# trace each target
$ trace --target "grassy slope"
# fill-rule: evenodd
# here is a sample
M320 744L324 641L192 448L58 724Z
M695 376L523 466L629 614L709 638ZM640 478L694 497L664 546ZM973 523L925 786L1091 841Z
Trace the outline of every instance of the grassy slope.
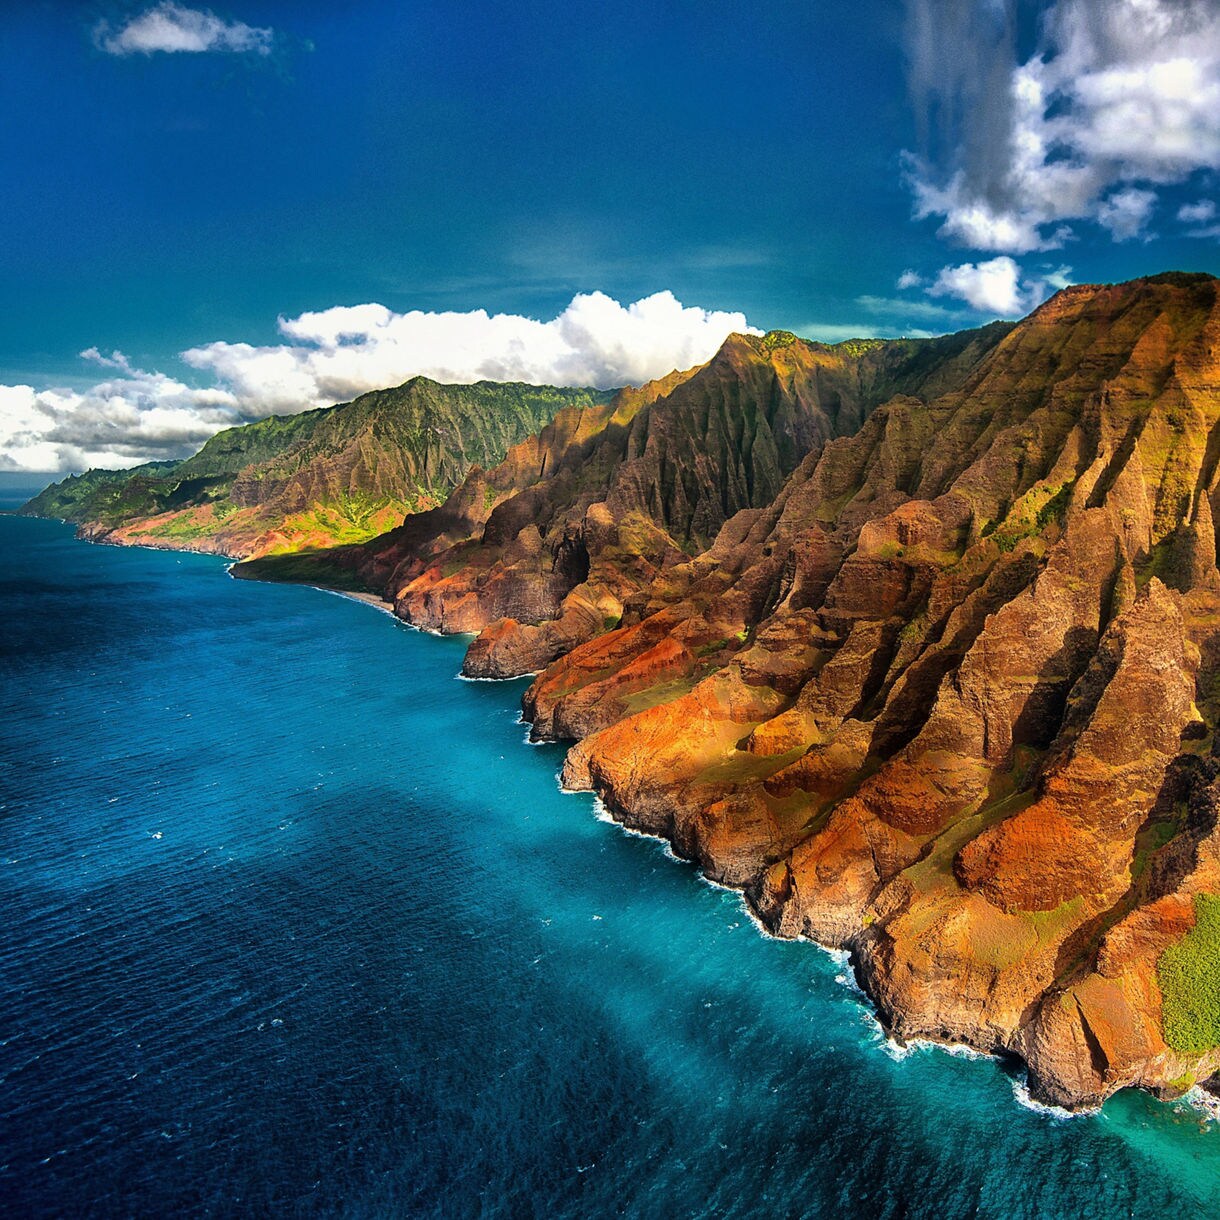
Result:
M194 456L180 463L151 464L128 472L93 471L53 486L31 501L23 511L118 529L120 540L178 545L209 543L232 553L248 554L358 542L393 527L406 514L439 504L473 465L494 465L513 443L536 431L564 406L604 402L610 395L598 391L484 382L469 386L448 386L417 377L397 388L366 394L348 404L264 420L218 433Z
M1163 997L1163 1025L1166 1042L1177 1051L1186 1054L1201 1054L1220 1045L1220 896L1201 893L1194 897L1196 924L1182 939L1165 950L1157 963L1157 974Z

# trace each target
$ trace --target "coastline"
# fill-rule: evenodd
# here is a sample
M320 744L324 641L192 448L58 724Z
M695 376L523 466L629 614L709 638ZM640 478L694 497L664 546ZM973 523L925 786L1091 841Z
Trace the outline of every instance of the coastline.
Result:
M972 1043L967 1030L951 1040L921 1030L904 1039L893 1031L888 1012L868 985L868 974L859 958L872 947L867 942L840 946L824 944L804 934L786 935L767 926L755 906L746 887L723 883L707 876L699 860L680 854L674 839L663 833L633 826L630 809L617 804L612 793L566 786L562 768L555 778L564 794L588 793L594 797L596 820L614 823L624 834L656 841L670 860L692 866L698 878L711 888L736 893L742 908L760 935L767 939L796 941L810 945L847 967L840 981L862 997L862 1010L879 1031L882 1052L899 1061L915 1050L923 1048L939 1049L950 1055L973 1055L1000 1063L1009 1058L1019 1061L1022 1073L1011 1081L1016 1104L1059 1121L1100 1112L1100 1105L1091 1100L1070 1108L1038 1097L1036 1085L1031 1085L1028 1058L1018 1047L997 1047L993 1038L984 1045ZM1183 1103L1200 1112L1207 1122L1220 1123L1220 1099L1200 1083L1179 1096L1168 1096L1139 1083L1126 1086L1144 1091L1165 1105ZM393 603L377 594L308 584L320 592L360 602L394 618L401 625L429 635L463 634L420 627L396 615ZM93 537L78 531L79 540L117 546L218 556L215 552L197 551L181 546L157 546ZM558 739L544 736L535 740L527 729L532 723L521 710L520 723L527 728L523 744L565 744ZM515 675L505 679L471 677L460 672L454 676L461 681L511 681L529 674ZM234 558L225 568L232 579L238 579L230 570L239 560ZM254 583L301 583L258 580Z
M305 587L315 588L322 592L362 603L395 618L393 603L376 594L332 589L325 586L313 585ZM271 583L269 582L255 582L259 583Z
M557 786L564 795L592 795L595 820L616 828L621 834L655 843L669 862L691 867L697 880L708 888L735 895L740 909L761 939L799 943L817 949L839 967L834 981L857 997L861 1013L875 1030L879 1041L878 1050L899 1064L919 1051L928 1050L956 1057L990 1061L1000 1067L1008 1060L1020 1063L1019 1073L1007 1072L1015 1104L1057 1123L1100 1115L1104 1104L1087 1104L1073 1109L1038 1099L1031 1089L1028 1065L1023 1057L1012 1052L980 1047L965 1041L951 1041L924 1034L905 1039L894 1032L875 996L868 989L857 965L855 949L830 946L803 934L788 938L776 933L760 918L746 890L709 878L697 862L679 854L673 841L665 835L635 827L616 816L598 792L565 786L561 771L556 777ZM1220 1125L1220 1095L1214 1094L1197 1084L1177 1098L1155 1098L1163 1105L1186 1105L1208 1123ZM537 746L556 742L532 739L527 732L523 744ZM529 725L522 715L520 723Z

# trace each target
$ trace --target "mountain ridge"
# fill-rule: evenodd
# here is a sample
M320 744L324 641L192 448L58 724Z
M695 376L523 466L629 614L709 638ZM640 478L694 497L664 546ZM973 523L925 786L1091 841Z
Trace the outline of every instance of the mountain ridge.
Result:
M408 514L442 502L474 463L498 461L510 445L535 431L565 406L608 402L613 392L488 382L452 387L418 375L397 387L363 394L350 402L228 428L212 437L196 454L163 471L147 466L101 478L98 471L49 487L22 510L75 520L96 540L212 550L233 557L358 541L385 531Z
M1220 1068L1220 1016L1210 992L1217 949L1208 902L1220 901L1220 766L1213 752L1220 686L1220 583L1213 521L1220 497L1220 295L1213 277L1172 274L1124 284L1065 289L919 395L898 392L869 410L857 431L812 444L769 503L728 503L710 546L681 548L663 527L695 521L688 497L659 505L667 474L654 442L651 485L632 481L629 464L651 450L638 431L602 500L580 505L579 539L590 559L553 587L563 548L577 542L571 517L549 548L493 522L439 563L364 549L402 618L442 630L479 628L464 668L479 677L538 671L523 701L535 738L575 741L563 769L565 786L594 790L626 825L663 836L714 880L739 888L772 931L845 948L894 1035L957 1042L1021 1056L1038 1099L1078 1109L1132 1084L1174 1097ZM507 605L498 589L515 572L544 571L553 579L547 596ZM651 409L661 417L718 375L716 360ZM642 507L644 521L624 540L623 524ZM752 345L732 341L723 366Z
M364 543L237 564L234 575L333 582L338 574L382 594L403 620L431 630L474 633L462 670L471 677L534 676L522 704L533 738L568 741L564 786L594 791L618 821L664 838L714 881L737 888L769 930L848 950L857 976L895 1037L957 1042L1023 1059L1034 1098L1075 1110L1132 1085L1172 1098L1197 1084L1220 1087L1220 584L1214 519L1220 508L1220 280L1176 271L1123 284L1070 286L1021 321L935 339L816 344L785 332L731 336L707 364L601 403L568 407L490 466L473 465L445 501Z

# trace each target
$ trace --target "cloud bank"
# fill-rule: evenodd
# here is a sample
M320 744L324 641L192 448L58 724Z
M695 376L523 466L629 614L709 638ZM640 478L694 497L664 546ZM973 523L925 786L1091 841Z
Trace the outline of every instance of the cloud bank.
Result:
M253 27L241 22L226 22L209 11L193 9L167 0L115 27L105 20L94 26L94 41L99 48L109 54L122 57L135 54L216 52L270 54L274 37L272 29Z
M577 295L557 318L544 322L517 315L490 315L484 311L397 314L378 304L334 308L279 321L279 330L288 342L266 347L220 342L187 350L182 357L192 368L208 372L234 391L242 410L251 417L338 401L373 388L397 384L418 373L447 383L489 380L607 387L639 383L707 360L730 332L750 329L744 315L685 307L667 290L625 306L600 292Z
M287 414L338 402L421 375L440 381L516 380L540 384L614 386L640 383L708 360L731 331L756 333L743 314L686 307L666 290L624 306L603 293L578 294L558 316L548 321L484 311L398 314L379 304L337 307L278 321L283 342L266 346L217 341L182 352L182 361L209 383L199 388L167 374L136 369L120 351L105 355L94 346L80 355L113 374L86 391L0 385L0 470L73 471L93 466L122 468L152 459L186 456L221 428L275 414Z
M1043 16L1037 50L1024 62L1016 61L1012 4L990 0L908 0L909 80L926 151L907 156L917 218L940 217L940 236L978 251L1021 254L1061 247L1081 221L1102 225L1118 241L1144 236L1158 201L1157 187L1186 181L1195 171L1220 168L1220 7L1208 0L1057 0Z

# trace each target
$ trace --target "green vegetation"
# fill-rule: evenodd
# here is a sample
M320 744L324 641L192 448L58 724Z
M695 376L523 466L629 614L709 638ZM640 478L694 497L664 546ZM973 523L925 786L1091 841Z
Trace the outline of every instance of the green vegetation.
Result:
M240 578L289 583L300 583L353 592L372 592L353 569L339 562L337 554L322 550L301 550L295 552L263 556L233 565L233 574Z
M1182 939L1164 950L1157 964L1157 975L1163 997L1163 1032L1168 1045L1182 1054L1202 1054L1220 1045L1220 895L1197 894L1194 901L1196 924Z
M210 521L197 519L187 514L167 518L148 529L139 531L139 536L153 538L186 542L196 541L208 537L213 531Z
M1131 870L1133 884L1139 881L1146 871L1152 855L1170 842L1185 829L1189 816L1189 810L1186 801L1178 801L1173 804L1168 811L1150 820L1137 835Z
M1074 485L1074 480L1060 487L1038 511L1035 518L1036 528L1040 531L1046 528L1051 522L1062 525L1066 517L1066 512Z
M1074 479L1057 487L1044 483L1037 483L1015 502L1001 521L987 524L981 531L982 536L992 538L1002 553L1009 553L1024 539L1042 533L1050 524L1062 525L1075 483Z
M856 338L846 340L834 345L834 350L853 358L857 358L871 351L887 346L887 341L873 338Z
M155 512L158 504L156 488L178 468L179 461L151 462L126 470L91 470L81 475L71 475L45 489L21 509L22 514L57 518L77 522L98 520L108 522L121 516Z
M441 504L474 465L491 466L503 459L510 446L542 428L564 406L584 408L608 402L612 391L485 382L472 385L443 385L419 376L398 387L366 394L350 403L267 419L218 432L193 456L181 462L152 463L129 471L92 471L54 484L25 506L24 513L124 528L167 541L192 542L224 534L223 546L233 554L267 549L267 535L275 534L275 551L361 542L397 525L405 515ZM496 493L488 488L489 507Z
M764 335L761 342L763 351L768 353L774 350L791 346L799 341L796 335L791 332L782 330L773 330Z

